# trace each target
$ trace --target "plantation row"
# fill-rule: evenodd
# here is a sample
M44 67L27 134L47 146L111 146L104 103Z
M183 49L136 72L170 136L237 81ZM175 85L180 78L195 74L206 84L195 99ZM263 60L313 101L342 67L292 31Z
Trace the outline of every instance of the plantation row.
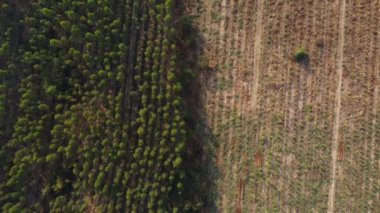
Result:
M0 205L3 212L176 212L195 207L185 199L184 192L186 173L183 166L186 142L186 135L181 96L182 86L178 79L176 35L173 0L151 0L147 1L127 0L48 1L44 0L26 2L7 0L0 4L0 87Z

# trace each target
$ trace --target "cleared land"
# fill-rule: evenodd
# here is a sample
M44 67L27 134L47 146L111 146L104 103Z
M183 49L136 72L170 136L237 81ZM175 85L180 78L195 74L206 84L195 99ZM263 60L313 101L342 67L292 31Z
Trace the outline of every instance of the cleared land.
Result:
M216 161L220 174L217 180L217 197L216 206L223 212L272 212L276 211L293 212L309 209L316 212L324 211L335 212L376 212L380 207L379 187L380 173L380 104L379 100L380 20L380 0L346 0L324 1L302 0L296 1L282 0L193 0L187 3L188 14L194 16L194 25L203 41L199 50L202 60L207 62L208 68L203 69L199 78L202 104L207 123L217 142ZM306 48L309 59L299 63L293 60L293 55L301 46Z

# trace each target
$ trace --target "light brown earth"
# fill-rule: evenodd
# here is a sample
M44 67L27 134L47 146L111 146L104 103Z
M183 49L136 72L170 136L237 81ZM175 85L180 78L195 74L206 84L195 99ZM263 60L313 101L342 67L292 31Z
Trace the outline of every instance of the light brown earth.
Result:
M343 58L345 26L346 2L346 0L341 0L339 23L339 32L338 55L338 62L337 70L338 74L337 84L338 84L336 92L335 105L335 117L333 129L332 151L331 162L332 166L331 177L331 183L329 191L328 212L334 212L335 189L336 185L336 173L339 137L340 122L341 100L342 81L343 65Z
M218 144L216 152L216 161L220 174L217 183L218 198L215 203L220 212L306 212L356 212L377 212L380 208L380 103L379 99L380 27L380 0L194 0L186 2L188 15L194 15L194 25L203 41L199 54L207 61L208 68L200 71L202 106L206 109L204 115ZM301 47L305 47L309 55L309 63L298 63L292 59L294 52ZM270 145L262 144L266 137Z

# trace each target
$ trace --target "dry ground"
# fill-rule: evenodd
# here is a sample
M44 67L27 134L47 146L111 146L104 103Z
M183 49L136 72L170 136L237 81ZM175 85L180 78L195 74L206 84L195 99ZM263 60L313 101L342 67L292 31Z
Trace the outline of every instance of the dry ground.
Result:
M195 17L194 24L204 41L199 53L208 61L209 68L200 74L202 105L206 108L205 115L218 144L216 161L221 173L217 181L218 197L216 204L221 212L303 212L307 211L322 212L377 212L380 208L379 192L380 188L380 104L379 100L380 38L380 0L193 0L187 3L187 12ZM299 47L306 47L310 60L299 64L291 58Z

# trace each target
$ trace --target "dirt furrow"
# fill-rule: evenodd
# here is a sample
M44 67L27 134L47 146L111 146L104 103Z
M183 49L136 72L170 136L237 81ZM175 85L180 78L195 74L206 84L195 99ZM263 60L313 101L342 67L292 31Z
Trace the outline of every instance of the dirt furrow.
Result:
M371 128L370 128L372 132L370 145L371 149L370 153L371 167L370 169L371 171L375 169L375 157L376 145L379 146L376 143L377 138L376 137L377 116L379 112L379 103L380 81L380 63L379 59L380 55L379 48L380 50L380 25L378 25L379 18L374 16L378 14L375 12L380 12L380 0L373 4L375 9L372 17L375 21L374 25L376 33L375 32L376 37L373 41L373 45L375 54L374 54L373 58L375 61L375 67L374 65L375 70L373 78L371 80L374 85L373 94L372 119ZM375 186L377 185L373 182L377 180L374 178L379 176L377 175L374 176L376 177L370 176L369 185L369 192L371 192ZM370 206L374 205L375 200L371 199L367 202ZM377 197L379 197L378 195L377 193Z
M221 4L221 20L219 30L219 39L218 48L219 52L224 49L225 42L224 41L225 32L226 24L226 16L227 12L226 10L227 0L223 0ZM221 95L219 90L216 88L214 88L216 91L213 98L214 100L214 110L212 113L214 117L220 121L224 121L223 117L220 117L219 112L220 104L219 99ZM223 146L226 144L221 144L218 149L217 164L221 163L221 161L223 153ZM213 126L213 131L217 131L220 125L221 124L213 121L212 127ZM223 62L220 55L216 55L217 64L222 63L224 63ZM217 82L215 87L218 87L220 84L218 73L217 72L215 77ZM215 68L219 69L218 67ZM216 71L219 72L219 70Z
M257 3L257 10L256 14L257 16L256 23L256 27L254 49L254 54L253 77L253 87L252 94L251 107L254 112L257 107L257 101L260 73L261 52L261 46L263 30L263 9L264 11L263 4L263 0L258 0Z
M226 63L225 72L225 81L230 82L228 87L224 89L224 94L225 98L224 105L226 108L225 114L226 122L228 130L225 131L227 140L225 142L227 146L225 160L227 162L226 166L227 168L226 173L225 180L229 180L234 184L224 184L228 181L223 181L223 187L225 192L228 193L227 197L227 201L230 205L225 209L228 211L232 211L232 209L235 209L236 202L235 202L236 183L235 179L236 167L236 163L233 158L236 154L236 141L235 140L237 132L230 131L234 128L237 128L234 126L235 108L235 104L234 97L236 88L234 83L236 68L235 69L237 56L235 55L238 42L235 36L236 28L237 13L235 11L238 6L237 0L231 0L229 6L228 4L229 10L228 18L230 25L229 23L227 42L225 53L227 57L225 63Z
M331 157L332 158L331 163L331 184L329 188L328 203L328 208L327 212L334 212L334 206L336 178L337 158L337 153L339 138L340 119L341 101L342 76L343 68L343 56L344 44L345 24L346 4L346 0L342 0L341 3L339 22L340 27L339 28L338 56L337 69L338 74L336 95L335 102L335 116L333 128L332 148Z
M232 195L236 196L235 202L235 206L236 212L242 211L243 182L240 176L240 180L238 180L238 177L241 172L239 168L241 168L240 162L242 150L238 148L243 146L239 143L243 143L243 141L239 141L240 135L240 130L241 126L238 126L236 122L239 118L239 106L236 106L236 102L237 104L241 98L241 84L237 83L240 70L239 69L240 62L241 56L240 48L242 35L242 31L239 26L239 23L242 22L242 12L239 11L242 5L242 0L235 0L232 8L233 18L233 26L231 34L234 44L232 49L233 53L232 58L233 58L232 65L232 93L230 90L230 98L232 99L230 104L231 110L229 121L229 140L228 142L231 146L228 153L229 158L228 159L232 164L232 171L231 171L233 175L232 180L234 184L235 182L237 187L233 188L235 193ZM230 203L234 202L231 199ZM232 151L232 157L230 156Z

